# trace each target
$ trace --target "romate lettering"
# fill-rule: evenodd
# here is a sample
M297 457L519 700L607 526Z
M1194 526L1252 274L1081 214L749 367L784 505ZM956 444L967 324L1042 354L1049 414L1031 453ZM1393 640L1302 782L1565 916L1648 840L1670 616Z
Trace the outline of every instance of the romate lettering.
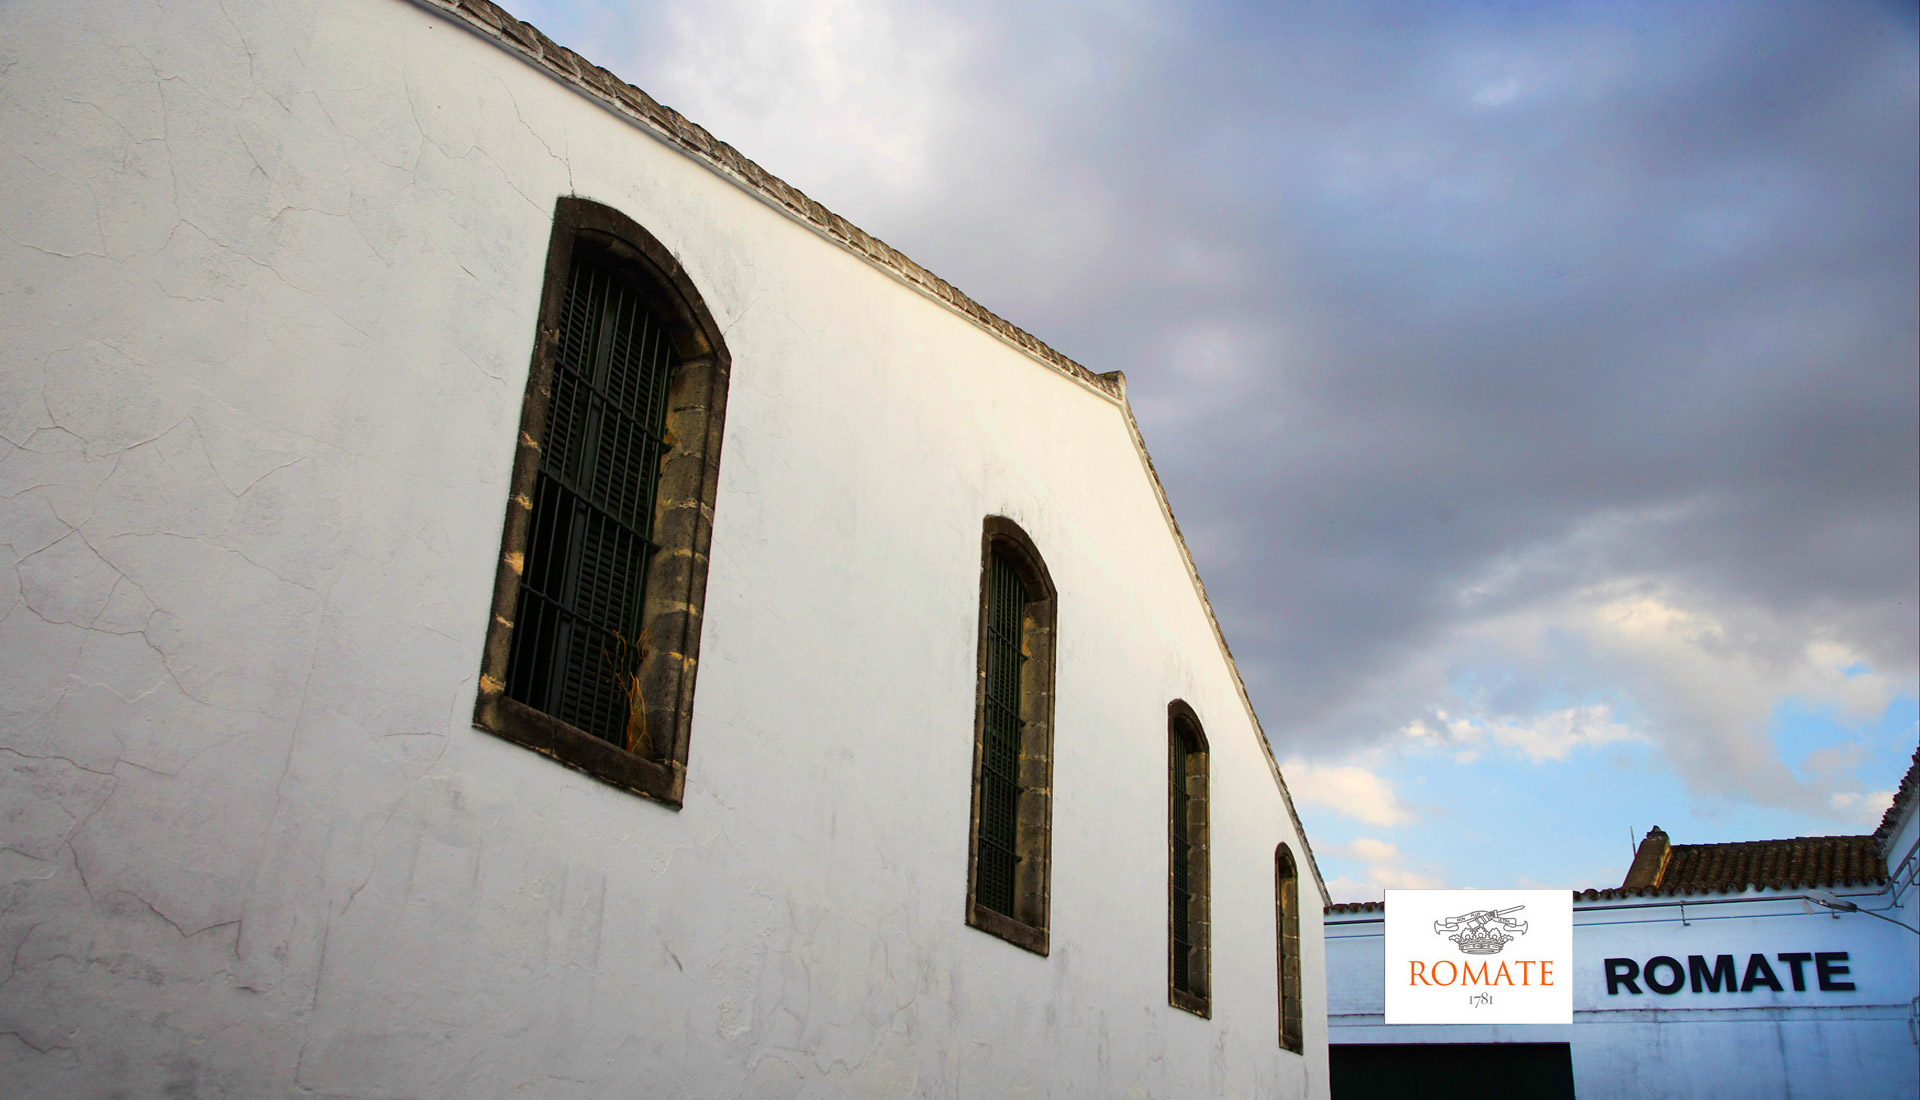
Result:
M1703 955L1691 955L1687 958L1692 991L1697 993L1705 991L1716 992L1724 991L1729 993L1736 992L1735 965L1732 954L1722 954L1717 957L1710 971Z
M1794 953L1780 953L1775 956L1791 968L1791 979L1793 990L1797 992L1805 991L1806 987L1803 965L1812 959L1811 953L1801 952Z
M1669 995L1677 992L1685 982L1685 971L1677 960L1668 956L1657 956L1648 960L1643 968L1642 975L1650 989L1657 993ZM1665 982L1655 977L1656 970L1663 967L1671 971L1672 977L1671 982Z
M1849 967L1843 964L1848 960L1847 952L1821 952L1814 955L1819 988L1823 991L1853 991L1857 988L1853 982L1834 980L1839 976L1849 974Z
M1442 959L1433 961L1409 960L1409 985L1438 986L1552 986L1552 960L1515 960L1494 962L1490 960L1456 962ZM1514 970L1509 967L1517 967L1519 979L1516 983ZM1447 968L1443 976L1440 969Z
M1616 995L1622 985L1630 992L1637 995L1642 992L1636 982L1640 969L1638 963L1628 958L1609 958L1604 961L1607 983L1607 994Z
M1782 992L1782 987L1763 954L1754 953L1750 957L1741 986L1741 992L1749 992L1762 983L1775 992Z
M1674 956L1655 956L1641 963L1629 958L1608 958L1603 961L1608 996L1618 995L1623 989L1629 994L1642 995L1641 982L1655 994L1674 995L1687 985L1693 993L1749 993L1759 989L1784 992L1781 978L1764 954L1752 953L1742 971L1732 953L1714 956L1710 963L1706 955L1688 955L1685 967ZM1812 962L1818 989L1824 992L1854 992L1858 986L1850 979L1849 952L1779 952L1773 957L1786 968L1793 992L1807 992L1806 965ZM1550 963L1542 961L1541 985L1549 985Z

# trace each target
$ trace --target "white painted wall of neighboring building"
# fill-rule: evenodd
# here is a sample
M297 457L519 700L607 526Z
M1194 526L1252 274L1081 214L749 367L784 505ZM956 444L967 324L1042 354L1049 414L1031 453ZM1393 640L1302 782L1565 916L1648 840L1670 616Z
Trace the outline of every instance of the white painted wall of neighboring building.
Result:
M1384 1024L1383 943L1378 913L1328 915L1326 951L1330 1034L1339 1043L1569 1042L1577 1093L1584 1100L1696 1100L1788 1096L1801 1100L1920 1097L1920 1033L1913 1028L1914 998L1920 991L1920 935L1861 913L1834 913L1790 891L1749 891L1682 898L1636 898L1574 902L1575 1023L1561 1026L1391 1026ZM1765 953L1784 989L1776 994L1760 985L1748 993L1693 992L1690 984L1666 996L1641 983L1638 997L1621 985L1609 996L1604 963L1609 958L1671 957L1686 965L1690 955L1732 954L1743 975L1752 953ZM1837 890L1831 894L1912 928L1917 919L1910 854L1916 827L1911 813L1889 847L1889 864L1906 867L1885 891ZM1846 952L1852 992L1821 991L1813 965L1805 965L1806 992L1795 992L1782 953Z
M0 847L0 1075L13 1095L140 1094L398 1096L1326 1096L1320 922L1302 922L1308 1054L1276 1048L1272 856L1282 840L1313 873L1120 403L1031 358L458 24L402 0L79 0L0 5ZM624 210L673 249L725 330L733 365L685 809L675 814L469 726L554 200L571 192ZM1013 516L1035 539L1059 589L1051 957L1040 958L964 926L980 531L986 513ZM1166 702L1178 696L1201 715L1212 748L1213 1020L1166 1004Z

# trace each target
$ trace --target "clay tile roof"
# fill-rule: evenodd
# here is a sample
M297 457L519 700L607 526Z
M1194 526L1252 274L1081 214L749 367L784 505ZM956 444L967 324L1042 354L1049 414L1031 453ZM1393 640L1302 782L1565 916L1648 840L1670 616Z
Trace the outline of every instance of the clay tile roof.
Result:
M1384 913L1384 901L1364 901L1362 902L1351 902L1335 903L1325 907L1325 912L1330 915L1339 914Z
M1880 885L1886 883L1886 866L1876 836L1829 836L1712 844L1670 845L1664 831L1656 827L1645 837L1621 888L1581 891L1575 896L1582 900L1772 889L1781 890Z
M1903 817L1912 811L1916 799L1920 797L1920 749L1916 749L1912 763L1903 778L1890 805L1872 837L1882 859L1887 855L1886 848Z
M1886 881L1885 867L1871 836L1827 836L1716 844L1676 845L1656 885L1668 890L1740 890L1750 887L1780 889L1881 884Z

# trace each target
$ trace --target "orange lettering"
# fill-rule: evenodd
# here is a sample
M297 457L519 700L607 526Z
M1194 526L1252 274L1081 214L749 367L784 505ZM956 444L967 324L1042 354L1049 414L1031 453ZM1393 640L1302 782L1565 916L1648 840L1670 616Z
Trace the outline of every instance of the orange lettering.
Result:
M1522 985L1529 985L1529 969L1533 964L1534 960L1519 960L1518 964L1521 970L1522 976Z
M1418 984L1432 985L1424 977L1425 964L1418 960L1411 960L1409 985Z
M1468 960L1462 963L1460 967L1461 972L1460 981L1461 985L1476 984L1472 961ZM1489 984L1487 976L1488 964L1485 960L1480 965L1480 971L1478 977L1478 984L1484 985Z
M1501 981L1510 986L1514 984L1508 969L1507 963L1503 961L1500 964L1497 973L1495 984ZM1522 962L1523 969L1525 964Z
M1432 971L1435 983L1444 986L1453 984L1457 976L1457 970L1454 963L1450 960L1440 960L1432 964ZM1438 969L1439 965L1447 965L1449 969L1449 978L1443 981L1438 978Z
M1542 981L1542 986L1549 986L1554 984L1551 978L1551 960L1541 960L1539 963L1541 969Z

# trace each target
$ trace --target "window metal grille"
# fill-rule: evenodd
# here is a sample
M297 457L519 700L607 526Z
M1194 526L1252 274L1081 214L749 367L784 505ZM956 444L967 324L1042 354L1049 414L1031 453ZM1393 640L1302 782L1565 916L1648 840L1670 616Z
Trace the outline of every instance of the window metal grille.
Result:
M985 706L976 891L979 905L1005 915L1014 915L1017 856L1016 837L1021 789L1019 782L1023 720L1021 712L1023 664L1022 640L1027 592L1013 564L998 553L991 558L987 615Z
M1192 853L1189 837L1190 793L1188 784L1189 752L1183 738L1176 732L1170 739L1170 854L1171 870L1170 928L1172 959L1172 981L1175 989L1192 993L1191 969L1192 945L1190 880Z
M506 684L507 695L606 741L634 751L641 720L638 674L645 639L638 636L647 565L655 546L650 537L669 381L678 359L661 321L612 270L575 256L562 310L551 397L543 439Z

